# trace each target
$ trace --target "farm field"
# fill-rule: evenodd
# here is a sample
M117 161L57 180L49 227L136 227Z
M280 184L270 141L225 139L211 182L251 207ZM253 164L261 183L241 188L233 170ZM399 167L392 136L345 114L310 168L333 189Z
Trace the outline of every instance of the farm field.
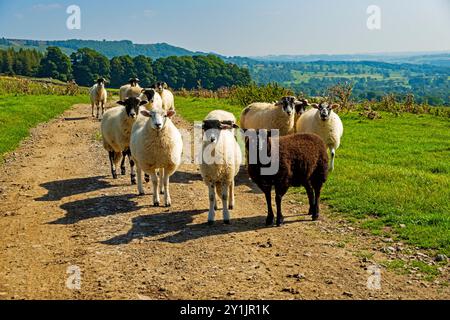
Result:
M186 164L171 178L173 208L155 208L150 205L151 196L138 197L136 187L129 185L127 176L111 180L107 156L99 140L99 122L90 118L90 106L82 103L75 105L54 120L38 126L13 154L6 156L0 171L0 265L0 298L5 299L398 299L433 299L450 297L448 265L433 262L436 251L447 252L444 245L435 251L421 250L404 244L396 232L383 227L379 236L357 226L349 220L366 220L364 214L358 216L352 207L343 215L337 207L343 196L336 191L339 187L338 172L344 177L350 174L343 169L346 164L359 159L347 151L347 141L338 154L337 170L326 186L321 221L312 223L307 214L307 199L303 193L295 190L285 198L286 225L281 228L265 228L264 223L266 211L264 197L249 180L244 169L237 179L237 209L232 212L232 226L224 226L220 222L213 227L207 227L208 196L195 165ZM228 109L239 116L240 109L221 100L207 99L177 98L178 117L174 121L179 128L192 129L192 121L203 118L212 107ZM81 290L70 290L66 288L67 269L75 266L83 272ZM382 286L380 290L368 290L368 270L374 266L381 268ZM359 120L353 115L344 118L348 128L355 130ZM437 118L426 118L439 132L446 123L435 122ZM360 197L351 198L351 204L364 205ZM445 211L445 202L437 202L436 210ZM446 221L439 221L440 230L444 230ZM362 121L365 126L378 123ZM438 171L449 170L444 164ZM424 164L418 170L426 171ZM217 213L218 222L222 214Z
M89 97L83 96L62 96L50 95L28 96L0 95L0 161L5 153L12 151L18 146L21 140L29 135L29 130L38 124L49 120L61 114L77 102L87 102Z

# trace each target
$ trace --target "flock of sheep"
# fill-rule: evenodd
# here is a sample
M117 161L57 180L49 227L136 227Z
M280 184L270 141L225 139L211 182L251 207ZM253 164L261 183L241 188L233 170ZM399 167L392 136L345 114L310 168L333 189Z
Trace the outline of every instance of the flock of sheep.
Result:
M291 186L299 187L304 186L307 192L310 207L309 212L314 221L319 218L319 205L322 186L327 180L328 172L334 169L334 160L343 132L343 126L339 116L332 110L338 106L327 102L312 105L305 99L288 96L275 103L254 103L243 110L239 126L234 114L221 110L212 111L204 120L201 127L203 136L200 170L203 180L209 189L209 207L208 224L214 224L218 203L216 195L222 200L224 224L230 224L230 212L235 206L235 180L243 162L241 149L237 141L237 129L241 129L241 134L245 141L245 159L249 176L265 195L268 209L266 225L273 225L275 217L272 206L272 190L275 189L277 214L276 225L283 225L283 216L281 207L282 199ZM146 182L153 182L153 206L160 206L160 195L164 195L164 206L170 207L172 203L169 186L169 180L179 167L182 161L183 145L182 135L171 120L175 113L174 97L165 83L158 82L151 88L140 88L138 78L131 78L129 83L120 88L120 99L117 106L104 112L107 96L104 79L100 78L90 91L93 118L96 105L98 118L102 107L101 129L104 148L108 151L113 179L118 179L116 168L120 161L121 174L126 175L125 162L128 157L131 170L131 184L137 184L139 194L144 195L142 172ZM267 170L275 161L278 165L276 171L267 174ZM330 163L327 150L332 154ZM272 132L280 133L272 136Z

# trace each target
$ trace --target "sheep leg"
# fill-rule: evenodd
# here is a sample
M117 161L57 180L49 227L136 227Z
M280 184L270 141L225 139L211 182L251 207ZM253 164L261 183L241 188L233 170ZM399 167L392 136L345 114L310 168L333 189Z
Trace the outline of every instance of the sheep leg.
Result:
M142 181L142 169L137 164L137 178L138 192L140 196L145 195L145 194Z
M213 225L215 221L215 207L216 205L215 186L213 183L209 185L209 197L210 205L208 217L208 223L209 225Z
M223 211L223 215L224 223L226 224L230 224L230 217L228 201L229 201L229 194L230 186L227 184L229 183L223 183L222 186L222 195Z
M333 171L334 171L334 167L335 159L336 152L334 148L331 148L331 157L330 168L330 172Z
M128 152L127 151L123 151L122 154L121 168L121 174L122 176L126 175L126 169L125 164L126 158L128 154Z
M281 189L277 189L276 187L276 198L277 216L276 224L278 227L281 226L284 222L284 218L282 212L282 199L285 194L286 194L287 190Z
M160 205L160 199L158 189L158 177L155 170L153 170L153 172L151 174L151 178L153 185L153 203L155 207L159 207Z
M305 184L305 189L306 189L309 201L310 208L309 211L309 215L314 216L315 212L315 198L314 191L312 186L309 182Z
M97 112L96 117L98 120L99 116L100 109L100 105L98 102L97 104Z
M315 198L314 209L314 213L312 217L313 221L315 221L319 219L320 215L320 200L322 184L324 183L318 183L314 185Z
M268 213L266 221L266 226L270 226L273 225L274 219L274 215L273 211L272 204L271 187L270 189L263 190L264 194L265 192L266 201L268 209Z
M102 117L104 114L104 107L105 103L103 101L101 105L102 113Z
M161 180L162 181L163 181L163 177L165 177L165 172L164 168L161 168L159 171L159 176ZM161 182L160 187L160 194L163 195L165 194L163 182L162 184Z
M169 178L170 180L169 170L161 169L160 172L161 176L164 171L163 181L164 185L163 193L161 193L165 195L165 206L167 207L171 207L171 199L169 187Z
M111 171L113 179L117 179L118 178L117 175L115 165L115 153L114 151L110 151L109 154L110 163L111 167Z
M234 191L235 187L235 183L234 178L230 185L229 190L229 204L228 208L231 210L234 210L235 206L235 196Z
M95 117L94 110L95 104L91 102L92 112L92 117Z
M134 185L136 184L136 179L135 164L134 160L132 158L130 149L128 149L127 154L129 160L130 168L130 172L131 184Z

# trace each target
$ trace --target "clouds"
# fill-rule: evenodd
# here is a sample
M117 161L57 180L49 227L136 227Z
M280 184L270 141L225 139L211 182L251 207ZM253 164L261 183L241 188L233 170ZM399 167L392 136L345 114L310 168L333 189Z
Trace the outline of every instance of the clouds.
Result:
M47 4L40 3L36 4L31 7L31 11L38 12L43 12L55 10L64 8L63 7L63 5L59 3L49 3Z

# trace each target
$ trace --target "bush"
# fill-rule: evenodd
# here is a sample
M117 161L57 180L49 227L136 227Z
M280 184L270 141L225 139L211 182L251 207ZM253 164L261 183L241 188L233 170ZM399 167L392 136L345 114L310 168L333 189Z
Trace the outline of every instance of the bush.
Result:
M259 86L254 83L250 85L243 87L232 87L230 94L230 99L233 104L239 105L245 107L252 103L257 102L270 102L277 101L284 96L294 95L293 91L286 89L275 83Z
M80 87L73 82L66 83L49 79L43 79L35 80L26 78L10 77L0 77L0 95L12 94L19 95L52 95L71 96L88 94L88 88Z

